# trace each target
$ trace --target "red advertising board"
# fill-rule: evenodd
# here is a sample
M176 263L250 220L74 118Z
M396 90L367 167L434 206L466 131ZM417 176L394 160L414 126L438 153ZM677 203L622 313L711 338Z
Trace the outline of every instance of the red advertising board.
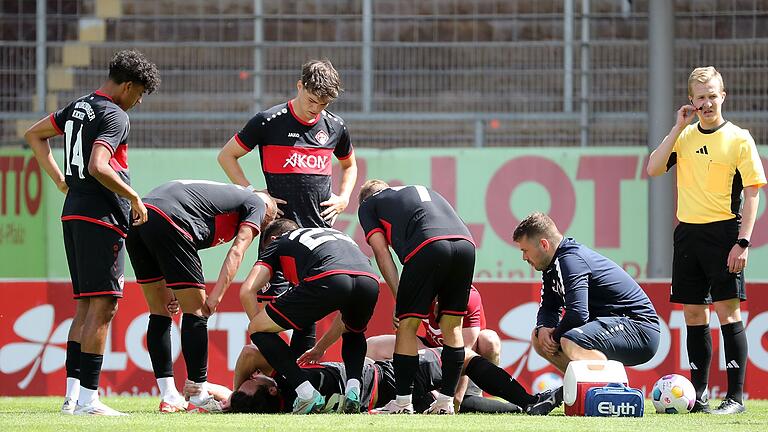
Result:
M0 291L14 300L0 304L0 395L54 395L63 393L65 381L64 363L67 333L75 305L68 282L1 282ZM483 283L475 284L482 295L488 327L497 331L502 341L501 365L529 388L537 378L556 371L532 350L529 339L538 306L540 283ZM145 340L148 315L139 287L134 283L127 283L126 293L112 326L101 379L102 390L107 394L157 394ZM685 328L682 311L667 302L669 283L643 283L644 287L655 305L662 321L661 343L656 357L645 365L628 369L630 384L635 387L650 387L660 376L670 373L688 374L685 347ZM209 321L210 348L209 359L209 381L225 384L231 383L234 364L242 346L248 342L246 331L247 319L240 306L236 295L228 295L215 315ZM768 300L765 296L754 295L743 305L749 349L746 391L751 398L768 398ZM722 396L726 383L722 346L717 325L713 324L713 360L710 387L714 396ZM367 336L391 332L391 313L393 301L387 288L383 287L377 309ZM178 327L180 317L176 317L172 337L177 381L181 382L185 376L184 363L180 353ZM768 288L768 284L751 283L747 291L756 294ZM326 354L326 360L339 360L339 350L337 345ZM318 333L322 334L328 324L327 319L319 324ZM239 287L232 287L230 292L237 292Z

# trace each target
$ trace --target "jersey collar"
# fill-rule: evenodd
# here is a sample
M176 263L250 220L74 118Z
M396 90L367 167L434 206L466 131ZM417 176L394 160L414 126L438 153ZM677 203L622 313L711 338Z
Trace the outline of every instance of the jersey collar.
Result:
M562 254L563 248L566 242L573 241L573 240L574 239L563 236L562 240L561 241L558 245L553 256L552 260L550 264L545 271L546 272L551 271L555 266L555 261L556 263L558 257Z
M712 129L703 129L700 123L697 124L697 130L703 134L711 134L716 132L726 125L726 124L730 122L726 120L725 121L716 127Z
M112 102L114 102L112 98L108 95L100 90L97 90L93 92L93 93L99 96L106 98Z

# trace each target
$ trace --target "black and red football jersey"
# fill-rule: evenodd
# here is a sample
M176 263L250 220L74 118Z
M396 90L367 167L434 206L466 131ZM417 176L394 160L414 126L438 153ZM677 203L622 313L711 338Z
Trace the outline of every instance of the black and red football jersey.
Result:
M406 262L419 250L430 242L443 239L465 239L474 243L468 228L447 201L434 190L420 185L411 185L387 188L369 197L360 204L358 211L360 225L368 238L375 232L382 232L402 263Z
M286 279L294 285L298 285L301 281L310 281L334 274L363 275L378 280L367 257L353 240L342 232L329 228L300 228L284 234L272 242L261 252L258 264L269 268L273 274L277 271L282 271Z
M147 208L165 218L178 230L193 242L198 250L215 246L229 242L236 235L241 223L251 226L258 235L266 213L266 204L260 196L237 185L201 180L176 180L164 184L150 191L143 200Z
M61 220L77 219L115 227L124 233L130 225L130 201L111 191L88 173L88 166L94 146L101 145L108 149L112 156L109 163L125 183L130 184L130 179L127 161L127 139L130 129L129 116L104 93L97 91L73 101L63 108L50 115L50 119L59 134L63 134L65 139L64 154L64 174L69 191L65 199Z
M320 215L322 211L320 204L331 197L332 154L340 160L347 159L352 155L353 149L347 129L342 119L328 111L322 111L311 123L298 118L294 113L291 101L256 114L235 136L236 141L248 152L258 147L261 160L261 164L268 191L272 196L285 200L288 204L280 205L285 217L293 220L301 227L329 227Z

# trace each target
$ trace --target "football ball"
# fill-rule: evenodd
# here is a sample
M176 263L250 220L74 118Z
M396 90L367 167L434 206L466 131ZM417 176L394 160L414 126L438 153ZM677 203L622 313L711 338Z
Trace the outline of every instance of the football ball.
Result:
M694 406L696 395L694 387L688 379L678 374L671 374L661 377L655 384L652 391L652 401L657 413L677 414L678 413L688 413Z

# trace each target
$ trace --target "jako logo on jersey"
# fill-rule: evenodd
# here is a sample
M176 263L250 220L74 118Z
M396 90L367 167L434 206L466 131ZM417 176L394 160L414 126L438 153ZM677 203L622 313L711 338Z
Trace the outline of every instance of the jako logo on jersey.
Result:
M313 168L321 170L324 170L328 164L330 158L327 156L310 155L294 153L284 161L283 168L285 168L289 166L295 168Z
M598 404L598 411L600 414L612 416L634 416L636 412L636 408L631 404L626 402L622 403L617 406L609 401L603 401Z
M288 138L300 138L300 134L299 133L291 132L287 134Z
M315 135L315 139L319 142L318 143L322 145L326 143L329 139L329 136L325 131L321 130Z
M59 324L54 331L54 307L48 303L31 309L18 317L13 326L14 333L26 341L10 343L0 349L0 372L7 374L12 374L32 365L27 375L16 385L21 389L26 389L39 370L44 374L48 374L61 368L65 365L66 349L57 345L66 344L68 332L72 319L68 319Z

